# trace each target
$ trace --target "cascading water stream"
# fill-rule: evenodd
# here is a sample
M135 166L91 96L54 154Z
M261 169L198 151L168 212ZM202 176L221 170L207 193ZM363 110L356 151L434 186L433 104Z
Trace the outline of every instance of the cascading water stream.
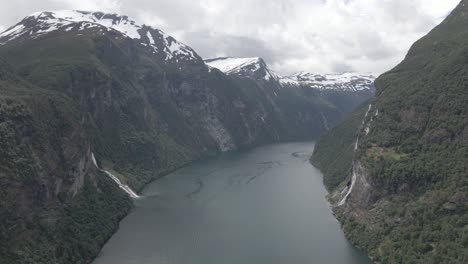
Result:
M351 184L346 194L338 204L338 206L343 206L346 202L347 199L351 193L355 185L357 178L356 167L353 160L352 171L352 177ZM368 109L364 117L364 119L361 125L361 129L365 122L365 121L372 107L372 104L370 104ZM356 152L358 148L359 140L359 135L358 135L356 140L354 148L354 152Z
M107 174L113 181L117 183L119 187L123 190L132 198L138 198L141 197L137 195L129 186L124 184L114 175L110 172L100 168L99 167L96 161L95 157L93 153L91 153L91 157L94 164L99 170Z

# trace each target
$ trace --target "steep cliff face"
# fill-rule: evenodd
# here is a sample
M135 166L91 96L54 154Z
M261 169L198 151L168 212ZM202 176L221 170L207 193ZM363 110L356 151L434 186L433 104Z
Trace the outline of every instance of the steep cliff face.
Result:
M116 228L118 221L129 211L131 204L129 198L124 194L104 175L96 170L90 159L91 145L87 138L77 110L73 102L56 93L44 90L15 76L3 62L0 66L0 184L2 188L0 195L0 263L59 263L88 261L98 253L100 248Z
M210 70L196 52L162 32L134 22L122 16L74 11L44 12L28 17L1 35L0 42L4 43L0 50L0 54L21 76L38 86L61 93L76 102L78 111L84 113L81 121L86 128L96 156L105 168L116 170L126 177L122 180L137 190L152 179L196 159L221 151L225 151L288 139L281 132L269 105L261 103L267 95L262 91L253 92L239 86L220 72Z
M343 171L343 175L348 176L346 181L337 186L331 197L336 204L336 211L348 238L371 255L377 263L465 263L468 259L468 213L467 138L468 114L466 106L468 95L466 76L468 66L466 62L468 1L462 1L448 18L426 36L414 44L403 62L376 80L377 97L368 103L368 113L363 115L362 123L354 127L358 132L351 143L348 137L346 145L355 143L354 157L346 157L349 171ZM319 159L331 150L322 147L314 155L313 161ZM341 148L335 143L336 150Z

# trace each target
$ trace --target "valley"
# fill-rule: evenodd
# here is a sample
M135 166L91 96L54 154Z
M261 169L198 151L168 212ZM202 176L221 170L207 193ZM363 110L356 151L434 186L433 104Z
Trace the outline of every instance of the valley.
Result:
M238 263L254 264L273 263L320 263L343 264L363 264L371 262L363 254L347 242L324 197L326 192L321 183L322 177L318 170L311 166L308 159L315 145L311 141L263 146L252 150L228 153L189 165L147 185L141 193L142 197L135 200L135 209L121 223L119 230L104 247L94 264L125 263L129 264L146 263L178 263L182 264L221 263L231 264Z
M452 12L443 15L442 2L407 3L346 1L318 1L306 10L322 10L324 14L305 12L285 2L264 4L264 8L279 8L281 15L266 20L268 14L245 16L239 3L221 21L209 20L222 10L197 2L189 9L195 14L202 9L208 12L196 19L181 9L170 11L181 20L166 21L135 6L127 10L137 18L114 12L67 10L37 12L22 16L0 18L0 263L45 264L169 263L173 264L224 263L338 263L426 263L449 264L468 263L468 0L462 0ZM423 33L397 65L398 55ZM298 23L292 17L304 13L308 24ZM173 30L175 38L154 25ZM380 73L358 72L354 69L372 69ZM229 31L243 23L242 32ZM192 39L193 47L178 40ZM329 69L331 73L317 72L313 69ZM120 0L102 5L123 4ZM436 25L429 33L423 28ZM121 6L102 10L122 10ZM212 31L214 23L221 26Z
M372 78L348 77L350 84L359 81L361 89L314 88L305 84L285 85L276 74L266 79L265 74L272 72L263 60L258 58L238 67L243 74L225 73L209 65L191 48L158 29L137 23L126 16L96 12L75 11L36 12L0 34L1 107L0 134L2 168L0 184L8 186L2 194L1 261L9 263L25 262L38 263L88 263L97 256L101 248L117 229L120 221L132 209L132 197L137 197L145 185L195 161L202 160L227 152L248 149L266 144L316 139L336 123L356 105L372 97L374 93Z

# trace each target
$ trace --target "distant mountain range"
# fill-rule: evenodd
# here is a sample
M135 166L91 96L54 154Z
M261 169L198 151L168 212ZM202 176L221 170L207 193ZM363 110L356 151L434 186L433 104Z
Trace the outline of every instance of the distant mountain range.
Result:
M258 57L250 58L237 58L223 57L205 60L206 64L211 68L219 70L237 81L242 80L244 87L246 81L254 82L260 86L267 86L275 90L276 96L280 90L283 94L283 98L288 98L291 102L304 100L315 101L314 105L321 105L326 108L327 106L333 108L341 114L338 114L340 120L342 115L350 111L361 103L373 96L375 91L374 82L375 77L371 74L345 73L339 74L315 74L303 72L287 76L282 76L276 73L267 65L263 59ZM309 122L309 133L317 134L316 129L317 121ZM335 121L330 118L329 121L324 122L326 130L334 125ZM311 112L322 112L315 110L305 110L295 109L296 113L300 112L304 115ZM300 104L288 103L287 109L301 107ZM294 120L294 116L289 118ZM297 95L292 97L293 94Z
M222 57L220 58L208 59L204 61L211 67L219 69L220 70L228 75L235 75L245 77L262 78L266 80L275 79L283 86L298 86L321 90L359 91L367 90L368 91L373 92L374 88L374 82L376 75L370 74L350 73L352 72L337 74L322 74L302 72L287 76L280 76L270 69L262 58L257 57L251 58L236 58Z

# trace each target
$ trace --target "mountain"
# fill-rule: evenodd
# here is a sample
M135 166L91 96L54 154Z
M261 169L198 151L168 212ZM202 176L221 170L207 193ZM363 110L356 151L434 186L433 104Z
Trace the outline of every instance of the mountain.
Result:
M284 89L276 78L267 78L266 63L259 69L243 67L243 77L226 74L207 65L193 49L159 30L136 22L124 16L99 12L67 11L34 13L0 34L0 178L1 190L0 263L89 263L98 253L101 247L118 227L118 222L131 209L131 201L123 190L133 197L147 183L193 161L223 152L281 141L313 139L342 117L343 112L319 96L319 92L302 88Z
M288 141L306 140L317 137L327 130L330 124L337 123L343 115L335 106L324 100L316 93L311 90L308 96L299 89L283 89L278 77L268 66L262 58L231 58L230 57L210 59L205 61L212 71L221 71L244 93L249 95L256 103L260 102L274 114L277 121L283 129L285 136Z
M278 77L275 73L271 71L263 59L258 57L250 58L240 58L223 57L219 58L209 59L205 60L208 66L218 69L228 75L234 76L238 76L242 77L268 81L278 79Z
M0 60L0 184L2 188L0 192L0 263L78 263L89 262L99 251L111 233L115 232L119 222L129 211L132 205L128 196L120 191L113 181L103 173L96 169L91 160L92 145L80 120L76 106L71 99L56 92L36 86L15 74L9 65Z
M278 109L282 109L281 118L285 124L292 132L308 131L308 134L316 138L339 122L344 115L363 102L373 97L375 90L373 83L375 76L355 73L331 74L323 75L306 73L304 72L285 77L277 74L267 65L263 59L258 57L250 58L242 58L222 57L205 60L209 67L220 70L241 86L250 89L259 89L271 94L272 104ZM292 139L309 139L308 135L294 135Z
M316 89L325 90L354 91L359 91L370 90L374 89L374 85L375 75L369 74L365 74L353 73L349 72L340 74L316 74L305 72L301 72L288 76L280 77L280 82L285 85L298 86L305 86Z
M463 0L447 18L427 35L414 44L403 61L393 69L376 79L376 98L369 101L319 141L312 159L324 172L325 180L333 190L329 198L335 205L335 211L348 238L372 257L376 263L466 263L468 259L468 178L467 174L468 154L468 107L467 73L468 19L468 0ZM327 163L333 156L345 152L350 154L340 156L341 168L333 168Z
M257 57L251 58L243 58L222 57L204 60L210 67L218 69L228 75L233 76L238 76L248 78L254 78L259 80L263 79L267 81L270 80L275 80L279 82L281 86L288 87L308 87L312 89L322 90L349 91L366 91L373 92L374 88L375 75L371 74L367 74L353 73L349 72L340 74L317 74L305 72L301 72L287 76L281 76L272 71L262 58Z
M64 10L55 12L39 12L25 18L19 23L0 34L0 44L4 45L16 39L37 39L45 35L52 33L58 34L70 31L78 35L80 31L87 32L92 31L96 34L104 35L109 34L115 34L116 38L122 37L134 39L140 44L148 48L150 52L164 60L174 62L200 62L200 57L188 46L175 40L175 39L161 31L144 25L140 25L126 16L122 16L115 14L107 14L100 12L93 12L79 11Z
M319 91L321 97L333 104L343 113L348 113L363 102L373 97L375 92L374 79L375 81L376 76L371 74L353 73L331 74L314 74L305 72L301 72L293 75L280 78L280 83L285 87L302 87L302 89L311 89Z
M317 74L305 72L301 72L288 76L281 76L272 71L263 59L257 57L253 58L238 58L222 57L206 60L207 65L213 68L217 68L229 76L236 78L249 79L259 82L267 82L273 87L277 89L284 88L284 90L299 92L301 96L313 94L313 98L319 98L335 108L342 115L350 111L363 102L373 97L375 92L374 81L376 77L372 74L351 73L333 74Z

